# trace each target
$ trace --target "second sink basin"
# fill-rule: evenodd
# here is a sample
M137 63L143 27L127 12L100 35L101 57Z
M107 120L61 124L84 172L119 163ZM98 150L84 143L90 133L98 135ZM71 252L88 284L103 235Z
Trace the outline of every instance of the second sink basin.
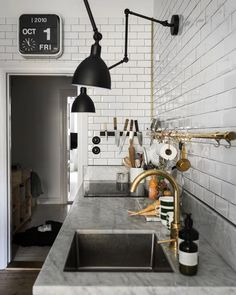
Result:
M64 271L126 271L159 272L172 272L172 269L160 245L157 244L157 237L154 233L122 232L109 231L97 232L84 232L77 231L74 236L65 265Z

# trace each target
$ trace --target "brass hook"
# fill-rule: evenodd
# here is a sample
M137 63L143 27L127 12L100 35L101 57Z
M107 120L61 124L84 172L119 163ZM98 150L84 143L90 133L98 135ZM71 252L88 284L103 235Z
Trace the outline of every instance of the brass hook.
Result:
M228 145L223 146L226 148L231 148L231 141L229 139L225 139L228 144Z
M214 144L215 147L220 147L220 139L216 139L215 137L215 141L218 143Z
M180 140L179 132L177 128L178 127L175 127L174 132L173 142L174 141L176 141L178 143Z
M154 134L154 139L158 140L158 142L161 142L162 134L163 131L161 130L159 131L155 131Z
M165 141L166 133L168 129L167 126L162 132L161 136L161 140L162 142Z
M168 134L167 135L167 141L170 146L171 137L172 131L173 130L169 130Z

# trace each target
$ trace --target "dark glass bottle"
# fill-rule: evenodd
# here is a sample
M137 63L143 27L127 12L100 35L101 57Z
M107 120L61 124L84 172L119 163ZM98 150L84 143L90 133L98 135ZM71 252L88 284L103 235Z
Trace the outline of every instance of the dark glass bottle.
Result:
M185 225L183 229L179 231L178 241L178 245L180 245L185 239L186 241L186 234L189 233L190 235L191 240L196 243L199 248L199 234L197 230L193 228L193 221L191 217L191 213L186 215L184 222L184 226Z
M186 232L186 237L184 241L180 243L179 248L179 270L182 274L190 276L196 275L198 268L198 248L197 244L192 241L190 232Z

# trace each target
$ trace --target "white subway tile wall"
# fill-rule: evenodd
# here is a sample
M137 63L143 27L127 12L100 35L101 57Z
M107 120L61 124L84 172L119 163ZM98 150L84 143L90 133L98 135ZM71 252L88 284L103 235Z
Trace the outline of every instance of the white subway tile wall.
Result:
M163 122L163 127L181 129L199 132L236 130L236 0L161 0L154 2L154 17L161 19L169 19L172 14L181 14L181 33L177 36L171 36L168 30L157 24L154 28L154 78L155 108L156 114ZM213 142L209 140L193 140L187 146L192 167L189 172L184 174L184 188L207 204L227 219L236 225L236 143L232 141L232 148L226 148L226 142L222 142L225 146L215 147Z
M92 154L92 137L99 134L104 123L106 123L109 131L113 131L113 117L116 116L118 123L118 129L122 130L126 118L133 119L138 119L140 130L146 130L150 122L150 99L151 92L150 88L151 74L151 23L131 15L129 25L129 40L128 45L129 63L120 66L111 70L112 90L96 89L88 89L88 93L94 101L96 109L96 113L89 116L88 165L121 165L123 157L127 155L128 143L128 139L121 154L118 153L118 149L114 144L114 138L108 138L108 142L104 136L100 143L101 153L97 155ZM79 63L90 54L91 45L93 44L93 32L88 18L65 18L63 28L63 45L64 51L62 56L56 60L52 59L47 60L49 67L56 67L59 65L76 68ZM124 18L110 18L96 18L98 29L103 33L103 38L101 42L102 48L102 57L107 64L109 66L121 60L124 54ZM35 59L25 59L18 53L17 44L17 18L4 18L0 17L0 66L5 64L14 66L16 63L21 66L24 65L28 67L32 64L45 64L45 60ZM148 138L144 138L144 143L148 142ZM137 146L137 141L135 137L135 143Z

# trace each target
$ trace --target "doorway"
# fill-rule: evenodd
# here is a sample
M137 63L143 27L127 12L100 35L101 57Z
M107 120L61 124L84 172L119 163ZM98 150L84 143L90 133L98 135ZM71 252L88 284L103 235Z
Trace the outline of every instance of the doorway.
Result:
M75 99L75 97L69 96L67 96L67 131L68 129L67 145L68 157L67 155L68 163L68 178L67 176L68 182L68 201L69 203L73 202L77 194L78 190L78 160L77 162L78 156L78 118L77 113L72 113L71 111L72 105Z
M9 79L11 112L10 110L10 135L11 198L10 204L11 220L11 237L13 237L18 233L45 223L48 219L62 223L67 213L68 207L67 203L69 191L68 178L68 111L68 97L75 97L77 92L77 88L71 85L71 77L63 76L11 75ZM11 248L10 261L22 262L29 261L36 261L43 262L50 248L42 247L38 248L36 240L36 245L22 248L20 245ZM39 179L32 186L32 172Z

